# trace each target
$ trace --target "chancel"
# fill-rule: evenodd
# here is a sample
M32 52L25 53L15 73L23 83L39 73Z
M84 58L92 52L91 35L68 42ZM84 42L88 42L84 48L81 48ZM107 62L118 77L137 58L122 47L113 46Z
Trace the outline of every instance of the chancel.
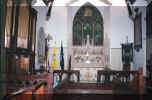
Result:
M114 0L0 0L0 92L0 99L5 100L34 100L92 100L92 99L99 100L104 100L108 99L113 100L113 98L106 98L104 94L113 94L107 97L111 97L116 94L133 94L137 95L137 100L142 99L142 94L151 93L152 89L152 37L152 0L117 0L117 2ZM90 94L99 94L98 97ZM125 41L127 36L127 42ZM66 94L68 95L61 95Z
M81 7L79 9L75 15L74 17L73 24L73 31L72 29L73 34L72 41L73 45L71 45L72 49L72 69L75 70L80 70L80 73L82 77L80 77L80 81L83 82L90 82L94 83L96 82L97 70L101 70L104 69L104 66L110 64L110 62L104 58L109 58L110 53L108 49L109 49L110 45L108 45L109 40L108 39L108 33L106 33L107 29L104 25L103 22L104 24L103 16L99 10L94 6L91 3L87 2ZM86 78L86 77L88 73L91 74L90 78ZM108 11L108 8L104 8L107 9ZM109 24L108 21L107 24ZM107 44L106 46L104 45ZM108 51L105 51L106 50Z
M72 64L72 69L75 70L80 70L81 77L80 80L82 82L96 82L96 76L95 78L98 69L99 70L100 70L104 68L105 62L103 51L103 48L101 47L95 47L92 41L93 41L93 38L90 44L90 40L91 40L89 35L87 35L87 38L85 43L82 44L84 45L77 47L79 46L74 47L73 49ZM88 78L86 78L86 74L88 74L88 73L92 75Z

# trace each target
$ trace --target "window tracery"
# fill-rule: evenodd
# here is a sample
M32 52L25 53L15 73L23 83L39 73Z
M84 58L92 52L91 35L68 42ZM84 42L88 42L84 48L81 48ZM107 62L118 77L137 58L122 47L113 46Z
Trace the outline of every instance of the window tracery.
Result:
M85 5L80 8L76 14L76 15L74 19L73 26L73 45L75 46L79 46L86 45L87 36L88 34L90 38L90 42L95 46L102 46L103 44L103 36L104 38L103 33L104 32L103 25L103 19L100 13L97 8L93 6L90 3L89 5Z

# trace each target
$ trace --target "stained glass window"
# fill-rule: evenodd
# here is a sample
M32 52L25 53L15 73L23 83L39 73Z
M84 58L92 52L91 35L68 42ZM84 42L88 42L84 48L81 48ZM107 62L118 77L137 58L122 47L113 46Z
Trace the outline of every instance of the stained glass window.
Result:
M88 7L86 7L84 13L85 11L84 16L92 16L92 10Z
M96 46L102 46L103 44L103 19L100 13L97 8L90 4L88 5L89 4L82 6L78 11L75 16L73 24L73 45L76 46L80 46L84 44L86 44L87 36L88 34L90 38L90 41L94 41L93 42L92 44Z
M81 23L77 22L75 25L74 31L76 31L74 32L78 34L73 34L74 36L72 37L76 37L74 39L74 44L77 45L81 45L82 43L81 39L82 41L82 36L81 31L82 33L82 27Z

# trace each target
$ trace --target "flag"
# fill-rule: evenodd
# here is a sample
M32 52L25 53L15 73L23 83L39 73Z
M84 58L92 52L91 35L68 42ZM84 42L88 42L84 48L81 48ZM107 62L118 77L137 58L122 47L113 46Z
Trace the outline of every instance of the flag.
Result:
M46 61L45 69L47 72L48 66L48 49L49 49L47 45L47 40L45 40L45 55L46 59L45 57Z
M52 65L53 70L55 70L57 66L56 53L56 46L55 44L53 51L53 52Z
M59 84L58 80L57 82L57 78L58 77L54 76L54 83L53 81L54 85L53 83L53 88L57 87Z
M55 70L57 66L56 53L56 44L53 49L53 53L52 64L51 62L52 66L52 69ZM59 84L58 80L57 82L57 77L55 75L53 78L53 88L57 87Z
M71 70L71 57L70 55L69 62L69 69L67 70Z
M63 46L61 41L61 45L60 58L60 65L62 70L64 70L64 59Z

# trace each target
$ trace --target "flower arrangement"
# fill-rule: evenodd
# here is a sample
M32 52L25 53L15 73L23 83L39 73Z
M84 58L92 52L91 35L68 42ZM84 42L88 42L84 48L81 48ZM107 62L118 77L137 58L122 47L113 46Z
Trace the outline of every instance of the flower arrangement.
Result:
M100 56L96 56L95 58L98 63L101 59L101 57Z
M39 56L39 63L43 63L44 59L44 57L43 56Z
M81 59L81 56L76 56L75 59L78 63Z

